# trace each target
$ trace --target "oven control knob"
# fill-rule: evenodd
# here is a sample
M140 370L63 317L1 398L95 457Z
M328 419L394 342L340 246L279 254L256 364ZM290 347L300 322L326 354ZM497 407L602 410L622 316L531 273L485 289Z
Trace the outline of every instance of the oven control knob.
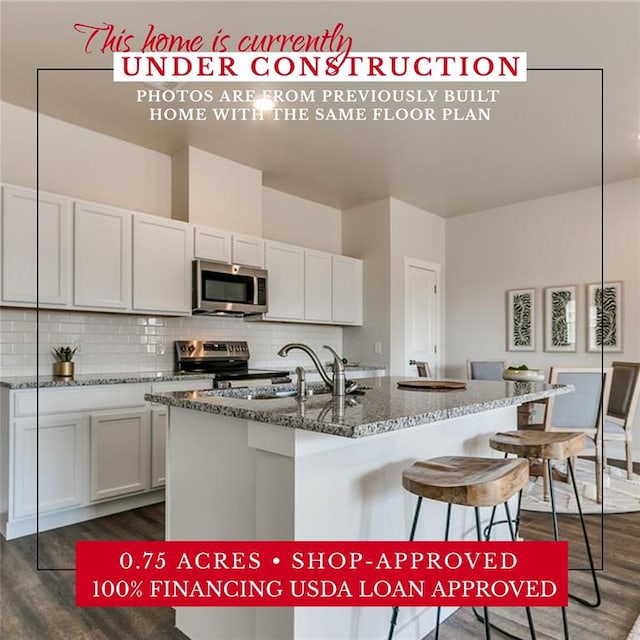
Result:
M190 354L195 350L195 346L193 345L189 345L188 350Z
M242 351L245 352L249 349L248 348L247 345L243 345L242 347Z
M187 349L185 345L181 345L180 347L180 351L183 353L185 353Z

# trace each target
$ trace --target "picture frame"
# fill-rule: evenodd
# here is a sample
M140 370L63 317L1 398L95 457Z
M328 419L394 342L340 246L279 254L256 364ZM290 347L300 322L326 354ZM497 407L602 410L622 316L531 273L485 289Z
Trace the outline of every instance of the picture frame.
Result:
M544 292L544 350L548 352L575 352L577 348L577 288L574 284L565 286L545 287Z
M622 352L622 282L618 281L587 284L587 352Z
M520 289L507 291L507 351L535 351L536 307L536 289Z

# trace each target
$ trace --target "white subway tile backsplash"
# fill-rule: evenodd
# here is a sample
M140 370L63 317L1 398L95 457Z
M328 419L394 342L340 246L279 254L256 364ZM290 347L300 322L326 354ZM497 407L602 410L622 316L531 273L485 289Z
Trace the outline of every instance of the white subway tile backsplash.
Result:
M124 372L172 370L174 365L173 341L179 339L247 340L251 354L251 367L292 367L310 364L305 353L293 351L285 360L277 356L278 349L286 343L296 341L304 342L317 352L324 362L330 358L321 345L330 344L340 353L342 346L342 331L339 327L251 322L231 318L195 317L160 318L111 314L59 311L43 311L2 308L0 322L0 372L1 376L24 375L35 375L37 365L41 374L51 374L53 359L52 347L69 344L79 346L75 359L77 373Z

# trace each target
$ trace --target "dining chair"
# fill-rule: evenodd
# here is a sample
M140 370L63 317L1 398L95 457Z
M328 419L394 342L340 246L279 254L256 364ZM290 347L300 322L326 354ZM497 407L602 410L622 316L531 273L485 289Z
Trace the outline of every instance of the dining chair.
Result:
M575 386L575 392L551 397L547 401L543 427L544 431L582 432L595 444L595 472L596 498L598 503L602 502L603 437L604 420L603 407L608 407L612 376L612 368L575 368L551 367L549 380L550 384L569 384ZM544 495L548 497L548 478L545 473Z
M429 363L425 361L417 361L415 363L417 371L419 377L427 378L431 378L432 374Z
M467 379L484 380L494 380L498 381L502 380L502 374L506 366L506 361L501 360L489 361L477 361L467 360Z
M631 446L632 440L632 425L640 391L640 363L634 362L625 362L613 361L612 366L613 374L603 433L603 466L607 467L606 443L610 441L625 442L625 451L626 467L628 479L632 479L633 473L633 462Z

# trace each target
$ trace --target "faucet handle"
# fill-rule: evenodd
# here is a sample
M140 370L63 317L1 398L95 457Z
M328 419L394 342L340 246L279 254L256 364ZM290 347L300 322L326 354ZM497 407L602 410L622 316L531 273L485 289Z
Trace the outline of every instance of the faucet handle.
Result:
M331 346L327 345L323 345L323 347L332 353L334 357L334 369L344 371L344 364L341 357Z

